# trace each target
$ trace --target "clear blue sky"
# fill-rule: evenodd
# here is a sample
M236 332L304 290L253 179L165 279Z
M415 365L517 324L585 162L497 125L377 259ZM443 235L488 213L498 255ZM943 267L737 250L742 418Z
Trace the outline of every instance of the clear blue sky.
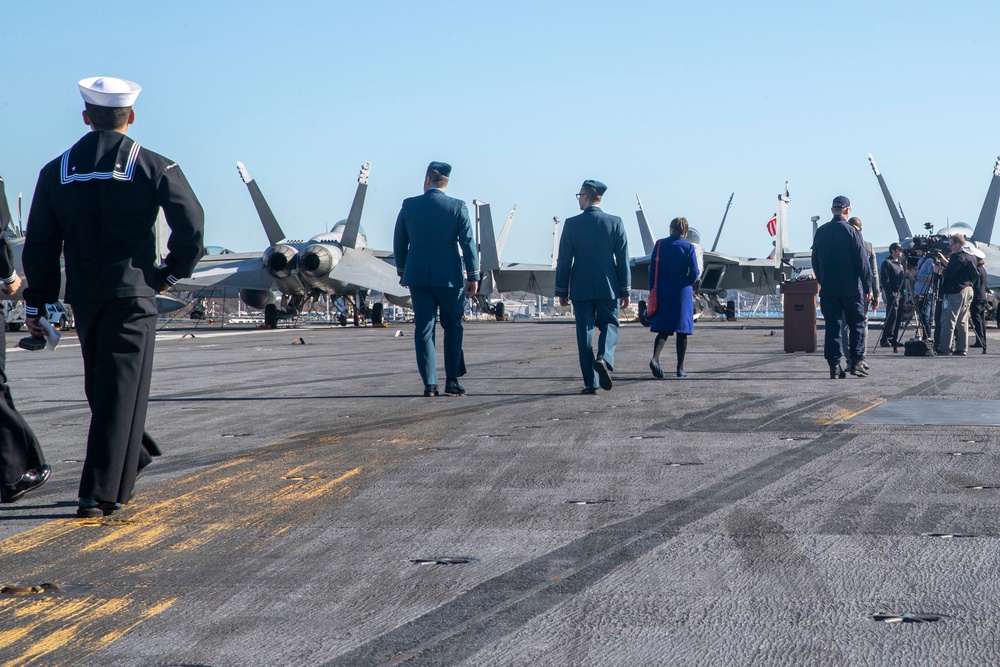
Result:
M847 194L876 246L894 241L893 227L865 154L872 152L914 228L926 221L976 221L1000 147L996 116L1000 98L995 80L1000 6L996 2L818 3L788 2L387 2L174 2L166 3L4 2L0 78L0 167L11 201L23 190L26 211L39 168L85 133L76 81L89 75L121 76L142 84L131 137L180 163L207 211L207 242L241 251L262 250L268 244L234 163L242 160L258 181L288 236L312 236L347 215L361 163L371 160L371 177L363 222L372 247L388 249L400 200L420 192L423 170L431 159L454 165L449 195L491 202L498 225L514 202L518 208L504 260L547 262L551 251L551 217L575 214L574 194L583 179L596 178L609 185L603 208L626 219L632 255L642 254L634 206L638 192L660 236L671 217L684 214L711 245L730 192L736 195L719 250L738 255L765 256L771 247L764 228L786 179L791 183L790 238L794 250L809 248L812 214L828 218L832 196Z

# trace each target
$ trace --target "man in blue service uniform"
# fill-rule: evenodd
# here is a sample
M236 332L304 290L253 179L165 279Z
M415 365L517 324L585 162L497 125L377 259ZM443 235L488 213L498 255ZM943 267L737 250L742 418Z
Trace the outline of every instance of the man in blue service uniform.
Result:
M613 385L610 372L614 367L614 355L619 332L618 309L629 307L631 287L626 234L621 218L604 212L598 207L608 186L596 180L586 180L576 196L582 214L566 219L560 240L555 279L555 294L564 308L572 300L575 317L579 360L584 382L583 394L596 394L598 382L603 390L610 390ZM594 327L600 331L596 360L593 348Z
M825 336L824 355L830 366L830 378L842 378L846 375L840 365L842 350L841 321L846 321L849 331L848 341L850 362L848 370L852 375L863 377L869 374L863 363L865 356L863 331L865 319L866 305L872 298L873 276L863 238L857 229L848 224L851 207L848 197L838 196L832 202L833 219L819 228L814 238L812 253L812 265L820 286L820 306L825 322Z
M0 322L0 503L14 503L28 492L42 485L51 475L51 467L47 465L39 443L33 431L15 407L7 380L5 368L5 328ZM5 235L0 230L0 275L5 276L0 292L8 297L20 290L21 281L14 268L13 255Z
M150 445L144 445L144 427L151 376L157 312L155 295L166 290L179 279L190 275L202 253L204 212L177 163L142 147L125 135L135 116L131 107L142 88L132 82L107 76L81 80L78 87L85 102L83 121L93 130L40 171L30 211L22 261L29 286L25 291L26 325L32 336L44 335L38 320L45 304L57 300L60 284L60 253L65 257L66 299L73 307L84 362L85 390L92 414L79 492L78 517L97 517L109 514L132 498L136 476L148 458ZM156 266L155 220L161 207L171 231L164 266Z
M414 336L417 364L424 386L424 396L438 396L438 382L435 358L435 322L439 313L444 336L444 357L446 377L445 394L461 396L466 391L457 379L466 374L463 349L463 318L466 300L477 293L479 282L479 269L471 222L466 203L445 194L452 168L449 164L435 161L430 163L426 171L422 195L404 200L396 221L394 233L394 256L401 285L410 290L414 315L415 332Z

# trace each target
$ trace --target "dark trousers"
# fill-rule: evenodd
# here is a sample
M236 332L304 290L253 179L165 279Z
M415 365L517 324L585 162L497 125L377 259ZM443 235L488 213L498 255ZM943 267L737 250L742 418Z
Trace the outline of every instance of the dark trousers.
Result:
M840 297L824 296L820 293L820 306L825 322L825 335L824 356L830 364L838 364L843 353L841 330L842 323L846 322L848 329L848 356L851 360L859 361L865 358L863 329L864 331L865 313L863 297Z
M46 463L36 436L25 420L16 409L11 394L5 369L5 352L6 346L4 326L0 323L0 484L15 484L27 470L38 468Z
M425 385L436 385L438 381L435 354L435 325L439 312L441 325L444 333L444 361L446 377L456 379L466 374L463 347L463 326L462 319L465 308L465 295L463 287L410 287L415 329L414 340L418 369Z
M900 324L900 307L899 300L896 294L889 294L887 293L885 297L885 316L880 343L895 343L898 339L898 332Z
M614 358L620 327L618 318L619 304L618 299L580 300L572 300L575 319L579 360L585 387L594 389L598 384L598 378L594 368L596 358L603 358L610 370L614 368ZM595 328L599 330L597 353L595 357L593 342Z
M92 415L88 437L86 454L78 496L105 502L128 502L132 495L136 474L149 449L143 446L144 428L152 369L157 311L152 297L128 297L97 302L73 304L84 364L85 390Z
M986 325L985 310L987 304L985 300L979 300L974 298L971 305L970 318L977 338L984 351L987 347L986 334Z

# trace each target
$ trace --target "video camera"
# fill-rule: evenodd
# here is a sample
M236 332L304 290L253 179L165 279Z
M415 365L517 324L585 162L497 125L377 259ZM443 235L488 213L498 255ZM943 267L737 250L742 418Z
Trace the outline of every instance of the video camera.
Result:
M906 257L906 266L911 268L916 266L919 261L921 255L918 255L917 251L922 251L922 255L926 256L930 255L936 261L938 260L935 256L938 251L947 258L950 254L949 236L942 234L936 234L934 235L920 235L912 237L910 246L903 249L904 256Z

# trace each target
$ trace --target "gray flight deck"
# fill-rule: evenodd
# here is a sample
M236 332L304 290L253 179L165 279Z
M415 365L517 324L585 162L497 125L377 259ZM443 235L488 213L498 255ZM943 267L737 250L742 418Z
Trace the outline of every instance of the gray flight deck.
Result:
M1000 665L1000 431L1000 356L915 358L880 350L870 356L873 377L830 380L821 353L783 353L781 321L701 322L689 342L688 379L654 380L647 367L653 336L635 323L623 326L613 391L582 397L572 320L541 322L473 322L466 325L467 397L421 398L410 324L380 329L309 327L275 330L166 329L159 334L148 426L166 451L140 481L134 502L105 520L77 520L73 514L88 419L78 347L70 334L56 352L8 352L8 370L16 402L39 434L54 472L51 481L16 505L0 506L0 587L55 585L38 593L0 594L0 665L211 665L532 665ZM673 342L669 342L662 366L672 370Z

